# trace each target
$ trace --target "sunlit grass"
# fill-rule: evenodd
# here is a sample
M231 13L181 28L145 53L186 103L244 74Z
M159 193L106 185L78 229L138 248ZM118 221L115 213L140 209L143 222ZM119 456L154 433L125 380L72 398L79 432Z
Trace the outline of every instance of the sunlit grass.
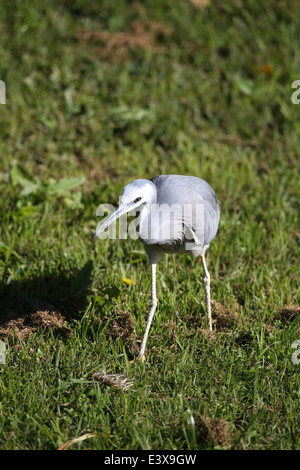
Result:
M0 334L6 348L6 364L0 364L0 446L4 449L54 449L75 438L91 433L96 435L73 444L71 448L114 449L299 449L299 365L292 361L293 343L299 336L299 108L291 103L292 82L299 78L297 48L299 24L298 2L289 2L289 8L276 0L261 4L255 1L211 3L198 9L186 0L139 3L82 0L59 2L0 2L0 79L6 81L6 105L0 105L0 181L2 197L0 255L1 295ZM165 173L196 175L210 182L222 203L220 229L208 252L214 324L213 335L206 331L202 263L187 256L166 257L159 262L157 276L159 304L148 339L146 363L134 360L145 326L150 296L150 267L141 242L132 240L91 240L98 221L96 210L100 203L117 204L123 186L136 177L148 178ZM133 385L127 390L95 381L94 374L101 371L128 378Z

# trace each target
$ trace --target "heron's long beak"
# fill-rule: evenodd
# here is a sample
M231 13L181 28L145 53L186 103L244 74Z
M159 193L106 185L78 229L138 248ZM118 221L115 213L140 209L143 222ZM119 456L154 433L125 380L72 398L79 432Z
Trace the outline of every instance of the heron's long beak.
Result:
M108 218L97 230L93 238L94 239L101 233L110 225L123 215L128 212L132 210L135 205L131 203L128 204L122 203L120 205Z

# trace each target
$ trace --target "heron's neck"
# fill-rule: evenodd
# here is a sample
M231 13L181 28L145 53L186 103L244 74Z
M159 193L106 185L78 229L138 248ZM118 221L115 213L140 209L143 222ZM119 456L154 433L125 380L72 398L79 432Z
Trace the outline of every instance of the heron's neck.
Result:
M157 195L153 196L152 200L147 202L148 203L144 203L140 209L139 224L139 235L142 240L148 238L148 232L150 227L151 217L151 208L154 203L155 206L156 202L156 196Z

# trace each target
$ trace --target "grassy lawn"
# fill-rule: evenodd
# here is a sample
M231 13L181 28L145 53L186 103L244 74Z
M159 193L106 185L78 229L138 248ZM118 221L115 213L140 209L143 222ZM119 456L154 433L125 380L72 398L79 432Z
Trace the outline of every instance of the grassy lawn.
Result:
M0 338L6 354L0 365L0 449L55 449L83 435L82 440L70 442L69 449L167 449L171 450L224 449L300 449L299 362L295 341L299 339L299 187L300 105L292 104L292 81L300 79L299 2L266 1L150 0L143 2L126 0L0 1L0 79L6 83L6 104L0 104L0 182L1 190L0 225ZM220 229L207 254L213 304L213 333L207 331L202 262L186 256L167 256L158 264L157 281L159 303L148 341L146 363L134 361L144 331L150 298L150 265L139 240L91 240L99 219L95 212L101 203L117 204L123 186L135 178L149 178L165 173L194 175L209 181L222 203Z

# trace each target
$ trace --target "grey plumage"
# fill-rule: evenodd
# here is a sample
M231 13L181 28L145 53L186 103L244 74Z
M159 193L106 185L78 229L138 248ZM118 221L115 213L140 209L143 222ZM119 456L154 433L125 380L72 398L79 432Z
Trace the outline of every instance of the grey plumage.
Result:
M218 201L215 192L207 182L199 178L191 176L175 175L161 175L150 180L155 184L157 191L157 204L167 204L171 206L178 203L182 208L186 205L193 205L192 219L186 221L203 245L208 245L216 235L220 217L220 210ZM204 206L204 234L197 231L196 227L201 225L197 224L195 207L197 203ZM184 238L180 241L184 244Z
M171 175L160 175L150 180L142 179L135 180L124 187L121 197L121 203L119 207L103 224L96 232L96 236L106 229L110 224L123 214L133 210L139 210L136 226L139 237L143 243L150 260L152 272L151 306L144 337L138 357L143 359L147 337L157 303L156 292L156 268L158 256L163 253L190 253L194 256L201 256L205 273L204 281L210 331L212 327L210 300L210 279L205 260L205 252L216 235L218 228L220 216L219 202L214 191L206 181L193 176Z

